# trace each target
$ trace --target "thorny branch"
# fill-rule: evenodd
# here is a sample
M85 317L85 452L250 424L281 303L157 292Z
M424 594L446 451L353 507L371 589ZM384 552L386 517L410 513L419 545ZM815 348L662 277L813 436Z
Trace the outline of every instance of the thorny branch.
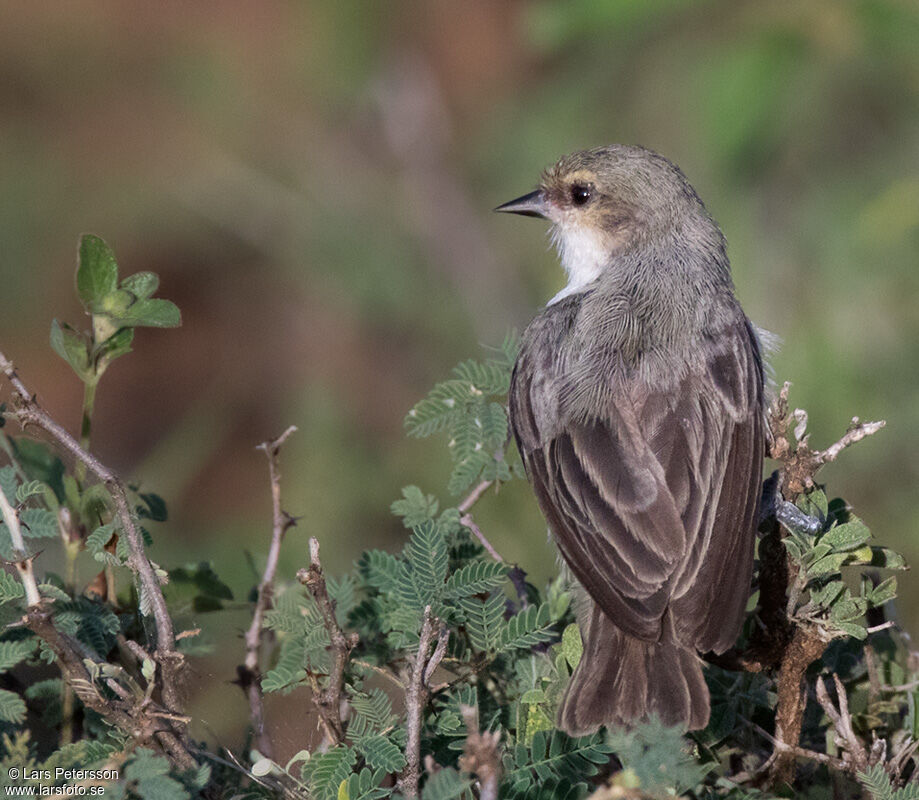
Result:
M810 435L807 431L808 417L806 411L798 409L789 414L788 396L791 384L785 381L769 412L769 431L771 435L771 445L770 456L783 463L782 493L787 501L815 487L814 477L822 466L835 460L844 449L879 431L886 425L886 421L860 422L859 417L853 417L847 431L839 440L823 450L813 450L809 444ZM788 431L793 421L795 425L793 430L794 446L789 442Z
M329 596L326 581L320 560L318 540L312 537L309 541L310 559L310 567L298 571L297 578L307 588L317 605L330 638L333 661L326 688L320 689L317 681L313 681L314 700L327 737L332 744L338 744L344 740L344 727L341 714L344 675L351 651L358 644L358 637L356 633L345 634L336 620L334 603Z
M13 388L12 406L16 419L23 428L33 425L42 430L101 481L111 495L120 527L127 540L131 554L127 563L138 577L142 595L152 608L156 631L155 659L160 665L162 699L169 713L181 720L180 674L184 664L184 658L176 649L173 625L156 573L144 550L143 540L133 516L125 487L118 475L85 450L69 432L50 417L20 379L12 363L0 351L0 369ZM67 654L67 639L58 634L56 639L60 653L49 638L57 632L49 614L42 610L28 616L27 624L52 647L60 660ZM175 740L175 744L163 745L178 762L188 766L195 763L184 747L184 724L177 728L177 732L157 735L160 740ZM75 673L75 680L79 680L79 673ZM74 674L70 668L67 676Z
M54 653L64 678L85 706L97 712L110 723L131 734L139 745L157 742L177 766L183 769L195 769L197 765L184 740L184 728L190 720L168 709L161 709L151 702L149 693L139 700L133 698L125 699L123 692L115 691L120 699L105 698L97 690L87 664L95 662L93 655L77 640L62 632L55 626L48 605L44 602L29 609L24 619L25 625L47 644ZM181 724L177 731L170 722ZM114 691L113 682L106 682Z
M787 590L794 579L794 568L781 541L786 533L773 512L759 549L761 566L759 576L760 604L758 612L761 625L754 634L746 651L729 653L710 659L724 667L757 672L767 670L775 672L777 689L776 730L773 753L763 770L768 772L768 782L774 785L791 782L794 776L795 758L801 754L799 744L806 701L805 675L810 664L821 657L829 642L826 636L818 627L793 619L788 608ZM788 398L790 386L786 381L769 410L767 423L770 442L770 457L781 463L777 484L777 495L789 503L815 486L815 475L823 465L836 459L843 449L880 430L885 422L860 423L855 417L845 435L824 451L810 448L806 412L802 410L789 411Z
M272 502L272 537L264 572L258 587L256 603L251 623L245 635L246 654L244 664L238 668L239 682L246 693L250 709L250 716L258 751L270 758L273 754L272 742L265 729L264 706L261 685L260 661L264 614L271 608L274 594L274 583L282 542L287 531L296 524L296 519L282 509L281 498L280 450L288 438L298 429L291 425L281 435L258 446L267 455Z
M450 631L432 616L431 607L427 605L424 610L417 654L411 659L411 667L406 683L405 703L406 709L406 729L407 733L405 753L406 763L399 780L400 789L406 800L413 800L418 797L419 782L421 769L420 744L423 713L430 691L430 679L445 654ZM430 648L434 639L435 625L437 626L437 643L429 658Z

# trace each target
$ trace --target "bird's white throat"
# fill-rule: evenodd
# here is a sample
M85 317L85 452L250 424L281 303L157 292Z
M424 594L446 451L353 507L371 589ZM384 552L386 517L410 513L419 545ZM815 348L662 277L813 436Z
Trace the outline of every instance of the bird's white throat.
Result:
M556 224L550 229L550 238L558 253L561 264L568 276L568 284L546 304L551 305L570 295L582 292L599 276L610 258L610 244L602 234L590 227Z

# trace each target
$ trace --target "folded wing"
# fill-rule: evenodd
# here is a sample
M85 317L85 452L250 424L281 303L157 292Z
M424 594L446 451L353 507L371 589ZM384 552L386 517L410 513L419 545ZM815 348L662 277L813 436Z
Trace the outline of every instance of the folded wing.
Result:
M664 617L669 610L672 632L680 642L702 650L725 650L736 639L749 589L763 453L762 367L755 337L748 322L744 318L714 336L703 350L710 354L704 364L666 391L648 391L627 383L611 387L602 413L588 419L557 419L550 425L538 417L545 398L534 398L534 390L545 394L545 376L536 376L524 352L515 371L510 398L512 427L539 502L561 552L577 579L608 617L627 634L652 641L660 639Z

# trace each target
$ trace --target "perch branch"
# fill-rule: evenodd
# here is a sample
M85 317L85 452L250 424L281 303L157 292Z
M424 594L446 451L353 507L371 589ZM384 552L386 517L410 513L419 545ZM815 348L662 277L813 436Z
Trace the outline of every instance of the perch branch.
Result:
M777 481L772 480L769 501L771 523L760 544L760 602L758 614L761 624L754 634L745 653L732 652L710 659L726 668L738 668L757 672L766 669L775 673L777 691L776 728L773 754L760 771L768 772L771 784L790 783L793 779L806 702L806 669L825 652L828 642L818 627L794 619L794 601L789 598L789 588L795 586L796 570L782 543L785 532L782 523L788 521L780 512L799 496L815 486L815 475L823 465L836 459L843 449L878 431L884 426L883 422L861 423L855 417L846 433L835 443L823 451L810 448L807 413L799 408L789 412L788 398L790 385L786 381L766 415L770 456L782 464Z
M326 689L319 689L318 685L314 685L314 701L328 737L333 744L339 744L344 738L344 727L341 715L341 705L344 675L351 651L357 644L358 638L356 633L345 634L336 620L334 604L329 596L326 581L320 560L319 542L313 537L309 540L310 558L310 567L298 571L297 578L307 588L317 605L330 638L333 659Z
M239 681L247 696L250 710L250 718L259 752L270 759L273 755L273 746L265 728L264 705L261 684L260 662L264 615L271 608L274 594L274 583L282 542L287 531L296 524L296 520L282 509L281 498L280 450L288 438L298 429L291 425L281 435L258 446L267 455L272 503L272 536L265 568L258 590L252 621L245 635L246 653L244 663L239 669Z
M93 455L85 450L71 434L48 415L20 379L12 363L0 351L0 368L14 390L14 412L21 427L36 425L82 464L105 485L112 497L116 514L131 551L128 563L139 579L144 596L152 607L157 637L156 646L156 659L160 664L162 696L167 707L173 711L179 711L182 705L179 688L179 676L185 659L175 648L175 636L172 621L156 573L144 550L143 538L133 518L125 487L118 475L103 464Z

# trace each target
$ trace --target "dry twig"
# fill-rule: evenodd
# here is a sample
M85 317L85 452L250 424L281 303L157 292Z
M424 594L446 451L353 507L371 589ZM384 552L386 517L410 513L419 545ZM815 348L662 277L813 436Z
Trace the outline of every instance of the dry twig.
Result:
M410 800L418 797L421 766L420 747L421 731L424 708L430 695L430 679L445 654L449 633L448 629L437 621L432 615L430 606L426 606L424 610L417 654L411 659L411 668L406 684L405 702L406 712L406 729L407 733L405 754L406 764L399 780L400 789L404 797ZM434 637L435 624L438 624L437 643L432 654L428 656Z
M247 696L250 710L250 718L255 737L257 750L267 757L273 757L273 746L265 727L263 694L262 696L260 662L264 615L271 608L274 594L274 583L282 542L287 531L296 524L296 519L284 511L281 504L280 470L279 465L281 447L296 430L296 426L290 426L281 435L258 446L267 455L272 502L272 537L264 572L258 587L256 602L251 623L245 635L246 654L244 664L238 668L239 682Z
M356 633L345 634L336 620L334 604L329 596L325 578L320 560L318 540L312 537L309 541L310 557L310 567L298 571L297 578L306 587L317 604L331 642L332 663L326 688L320 689L317 682L313 679L314 700L327 737L332 744L339 744L344 739L344 727L341 714L344 672L347 666L351 650L357 645L358 637Z
M819 703L833 724L836 736L836 742L844 751L842 762L843 768L852 773L865 770L874 763L860 740L854 730L848 706L848 697L844 686L837 674L833 675L837 694L838 710L833 704L830 698L823 678L818 678L816 685L816 696Z
M759 577L760 598L759 617L761 623L745 653L730 653L712 660L728 668L738 668L757 672L765 669L776 672L777 703L774 751L766 765L770 784L790 783L794 778L795 757L803 754L798 746L806 702L805 677L808 666L821 657L828 644L827 636L818 627L793 619L787 591L797 577L782 542L785 531L773 513L770 529L761 541L759 552L761 565ZM769 455L783 464L778 477L779 494L786 501L793 502L797 497L815 486L815 475L823 465L836 459L844 448L882 429L884 422L861 423L855 418L844 436L825 450L813 450L809 444L807 413L800 409L789 412L788 398L790 385L786 381L769 410L767 424L770 443Z
M57 657L67 681L86 704L120 727L131 719L131 723L126 729L143 741L155 737L178 765L187 768L195 767L195 763L185 746L185 719L181 714L180 674L184 664L184 657L176 650L173 624L155 571L145 552L142 536L133 516L125 487L118 475L85 450L71 434L48 415L19 377L12 363L0 352L0 369L11 385L13 414L23 429L30 425L37 427L71 455L101 482L110 493L121 531L127 540L130 551L128 565L139 579L141 595L152 608L156 632L155 661L159 664L160 684L165 713L158 715L160 719L169 718L180 724L174 729L162 730L162 722L154 722L154 715L142 709L131 716L110 703L102 702L95 690L86 691L87 672L74 640L58 632L44 603L32 606L24 621L26 625L49 645ZM143 719L135 718L142 712Z
M479 783L479 800L497 800L501 773L501 758L500 731L480 733L476 709L470 706L462 705L460 710L467 729L467 737L463 753L459 760L459 769L477 776Z

